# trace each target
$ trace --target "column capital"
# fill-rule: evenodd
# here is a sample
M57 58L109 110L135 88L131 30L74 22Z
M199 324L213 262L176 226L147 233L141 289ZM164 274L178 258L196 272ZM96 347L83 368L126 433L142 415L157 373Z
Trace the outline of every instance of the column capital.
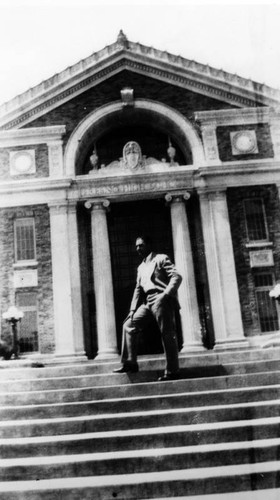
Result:
M85 202L84 205L86 208L92 211L93 210L103 210L103 211L109 208L110 204L110 201L107 199L102 199L90 199Z
M208 121L204 123L201 123L200 126L201 130L204 131L212 130L216 130L217 126L217 123L215 119L211 120L213 121Z
M52 214L66 213L67 211L68 205L68 201L66 200L56 200L58 201L53 201L48 203L49 209Z
M76 213L77 209L77 204L78 204L76 200L68 200L68 213Z
M190 199L191 195L189 192L185 191L175 191L173 192L169 192L165 195L165 199L167 203L175 203L188 201Z
M225 195L227 190L227 187L223 186L214 186L216 187L211 187L201 188L197 189L197 193L201 199L213 199L224 198Z

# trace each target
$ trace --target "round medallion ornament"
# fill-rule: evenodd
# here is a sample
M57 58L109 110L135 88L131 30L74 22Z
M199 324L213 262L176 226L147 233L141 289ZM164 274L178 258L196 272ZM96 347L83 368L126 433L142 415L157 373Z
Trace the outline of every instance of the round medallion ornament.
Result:
M22 150L20 151L16 151L11 153L10 159L11 173L13 175L17 175L33 173L35 172L35 158L33 150Z
M246 153L246 154L255 152L257 147L255 135L250 132L242 131L235 134L232 139L233 145L236 150L240 153Z

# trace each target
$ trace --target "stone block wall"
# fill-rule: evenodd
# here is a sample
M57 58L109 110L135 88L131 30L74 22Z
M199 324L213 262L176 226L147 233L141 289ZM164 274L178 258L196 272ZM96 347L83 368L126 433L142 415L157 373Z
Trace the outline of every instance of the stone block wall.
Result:
M280 208L278 191L275 185L269 185L265 186L259 186L230 188L227 192L228 205L235 261L242 314L245 333L248 336L255 335L260 333L257 305L255 294L254 273L262 271L271 271L275 276L276 281L280 279ZM263 198L269 236L269 241L272 245L274 260L274 267L250 268L250 250L257 250L261 247L251 248L247 248L247 236L243 200L250 198ZM271 249L271 246L266 247Z
M39 347L40 353L50 353L54 351L53 297L52 288L52 271L50 237L50 230L49 211L47 205L0 209L0 279L1 285L0 292L1 314L1 339L10 340L10 332L9 327L6 322L2 319L2 313L6 311L10 305L15 304L15 296L16 292L33 292L37 293L38 312L38 327ZM35 222L36 245L38 280L38 287L33 287L15 288L13 283L15 255L14 244L14 219L22 217L34 217ZM22 265L21 269L28 269Z

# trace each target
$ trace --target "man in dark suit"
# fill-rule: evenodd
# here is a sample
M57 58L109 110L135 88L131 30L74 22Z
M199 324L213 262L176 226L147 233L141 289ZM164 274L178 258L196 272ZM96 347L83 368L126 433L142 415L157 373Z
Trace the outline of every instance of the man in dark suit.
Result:
M130 308L130 312L123 325L122 358L122 367L116 370L115 373L138 372L137 353L137 345L138 335L142 330L148 326L154 316L161 333L162 341L166 358L166 368L164 374L159 380L170 380L178 378L179 371L178 350L177 339L175 325L175 309L178 308L177 291L181 283L182 278L167 255L163 254L158 254L152 251L151 241L149 237L139 236L136 240L136 251L143 260L138 268L136 286L134 291Z

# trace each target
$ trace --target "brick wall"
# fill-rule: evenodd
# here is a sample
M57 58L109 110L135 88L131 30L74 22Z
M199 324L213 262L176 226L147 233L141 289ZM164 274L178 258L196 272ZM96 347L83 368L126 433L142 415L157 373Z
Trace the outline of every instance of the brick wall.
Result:
M276 279L280 279L280 209L278 191L275 185L261 186L230 188L227 193L229 214L231 227L237 276L240 298L243 321L245 332L248 336L260 333L258 318L257 305L255 297L254 278L254 273L258 270L270 270L274 272ZM247 239L243 199L250 198L263 198L266 215L269 235L269 240L273 245L274 260L275 264L274 268L265 268L251 269L250 264L249 253L250 249L246 248Z
M154 100L172 107L177 110L194 123L194 112L204 110L232 108L229 104L212 98L183 89L178 88L177 86L162 82L147 76L138 75L128 71L122 71L121 73L112 77L68 102L60 106L41 117L26 125L26 127L34 127L66 124L66 134L64 137L64 145L76 126L83 119L91 112L103 105L120 100L120 90L125 87L132 87L134 90L134 97Z
M219 154L221 161L237 161L268 158L273 158L274 154L270 132L270 128L268 124L264 123L264 124L243 125L223 127L217 127L217 138L218 144ZM258 147L258 153L252 154L245 154L233 155L230 137L230 132L236 131L240 131L243 130L255 130Z
M36 247L38 266L38 287L22 288L17 289L18 292L37 292L38 296L38 328L40 351L42 353L49 353L54 351L53 301L52 288L52 273L51 260L49 211L47 206L41 205L27 207L0 209L0 229L1 233L0 246L0 277L1 287L0 291L1 315L1 336L5 339L10 339L9 327L2 318L2 313L6 311L10 305L15 303L15 290L13 284L13 266L15 258L14 251L14 221L16 217L34 216L35 220L36 242Z

